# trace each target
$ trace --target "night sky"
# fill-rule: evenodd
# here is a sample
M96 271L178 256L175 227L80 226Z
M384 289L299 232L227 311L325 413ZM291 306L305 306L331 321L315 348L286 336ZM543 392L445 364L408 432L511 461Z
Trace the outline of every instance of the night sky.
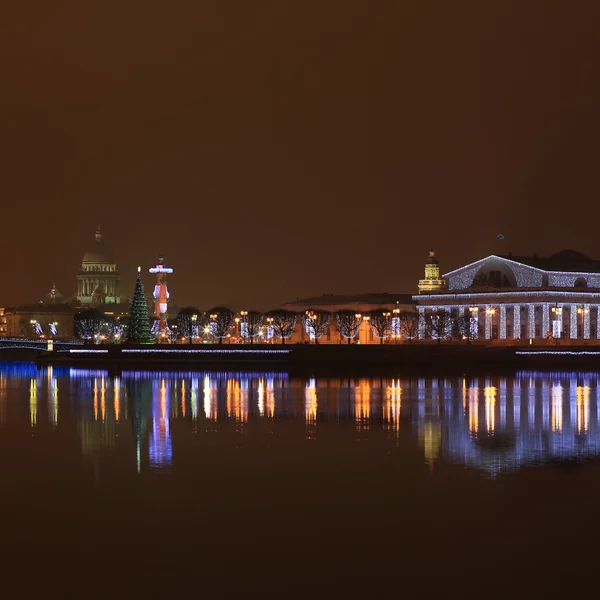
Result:
M40 300L54 281L65 296L76 292L76 269L100 222L121 270L124 295L131 295L138 263L147 270L161 251L176 273L169 279L174 302L207 308L216 303L265 310L294 298L325 293L414 292L430 245L436 248L444 272L493 252L546 254L570 247L600 259L598 229L600 106L598 2L481 1L427 2L333 0L313 2L196 0L187 2L55 2L7 3L0 22L0 136L3 268L0 306Z

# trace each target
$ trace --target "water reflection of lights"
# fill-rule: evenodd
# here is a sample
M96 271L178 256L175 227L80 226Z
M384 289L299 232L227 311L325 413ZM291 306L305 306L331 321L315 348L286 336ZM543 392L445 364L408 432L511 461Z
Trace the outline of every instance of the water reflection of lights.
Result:
M316 380L312 377L307 383L305 389L305 422L308 424L315 424L317 417L317 401L318 403L317 393Z
M115 421L118 422L120 417L120 381L118 376L115 376L113 382L113 389L114 407Z
M577 430L579 434L584 434L588 431L589 417L589 386L577 386Z
M562 428L563 402L563 388L560 384L552 386L551 395L551 404L552 418L551 427L553 432L561 432Z
M495 430L495 422L496 400L496 388L492 386L484 387L485 408L486 420L487 432L492 434Z
M398 434L400 429L400 423L402 399L402 387L399 379L391 380L386 389L384 412L384 417L390 429Z
M160 467L171 464L172 458L172 450L170 428L170 397L167 393L167 386L164 378L159 381L155 381L153 387L152 426L152 433L149 444L149 457L151 466Z
M368 431L370 426L371 404L371 384L369 380L365 379L360 379L358 384L354 389L355 419L357 429L363 431Z
M30 381L30 423L32 427L35 427L37 420L37 379L32 377Z
M276 402L281 421L300 418L305 424L303 437L312 437L317 420L323 418L325 435L339 420L352 423L369 438L384 430L395 431L395 437L410 440L416 437L428 465L443 459L483 470L493 475L551 459L569 459L600 455L599 378L597 373L520 373L514 378L496 377L492 379L434 378L379 380L340 380L330 379L288 382L287 377L272 373L134 373L115 377L102 370L73 370L54 368L13 370L0 364L0 408L4 422L24 416L6 401L15 379L29 398L29 420L32 427L53 426L58 423L59 403L66 409L65 420L76 417L81 438L82 453L88 458L107 448L126 448L129 436L125 434L117 446L115 441L119 431L126 433L133 424L135 443L130 443L129 451L141 470L145 456L152 467L172 465L172 440L171 419L198 420L197 432L201 434L206 430L221 431L219 426L208 428L202 427L203 412L208 420L220 422L233 417L240 423L274 417ZM260 429L248 428L248 434L261 435ZM178 435L185 435L185 428L177 427Z

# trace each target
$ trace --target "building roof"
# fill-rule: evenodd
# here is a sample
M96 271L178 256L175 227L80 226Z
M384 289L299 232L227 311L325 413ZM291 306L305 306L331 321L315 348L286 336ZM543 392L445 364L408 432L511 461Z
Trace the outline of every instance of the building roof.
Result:
M518 263L545 271L556 272L595 273L600 273L600 260L596 260L574 250L570 249L564 249L548 257L528 256L500 255L499 257L504 259L511 260Z
M93 247L84 253L82 260L83 263L98 263L113 264L114 262L112 255L104 243L103 239L103 235L101 232L100 227L98 227L95 236L95 243Z
M346 305L392 305L397 303L402 304L413 304L412 295L408 294L374 293L364 293L366 294L348 295L325 294L320 296L301 299L291 302L286 303L283 307L293 310L296 308L300 309L305 306L320 307Z

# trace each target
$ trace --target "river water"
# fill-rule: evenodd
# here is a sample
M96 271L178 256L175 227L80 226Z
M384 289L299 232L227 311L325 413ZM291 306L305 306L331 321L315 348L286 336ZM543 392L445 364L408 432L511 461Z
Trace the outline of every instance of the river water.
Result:
M346 593L363 585L395 591L408 580L421 581L427 590L446 585L449 578L490 586L498 578L514 587L535 576L551 590L559 579L593 569L600 508L600 390L597 373L522 373L513 376L447 377L292 378L282 373L124 371L117 376L101 371L33 366L25 363L0 363L0 508L4 524L1 531L3 568L24 592L52 591L51 597L154 597L161 589L174 593L209 591L219 597L236 597L255 588L286 596L307 586L313 596Z

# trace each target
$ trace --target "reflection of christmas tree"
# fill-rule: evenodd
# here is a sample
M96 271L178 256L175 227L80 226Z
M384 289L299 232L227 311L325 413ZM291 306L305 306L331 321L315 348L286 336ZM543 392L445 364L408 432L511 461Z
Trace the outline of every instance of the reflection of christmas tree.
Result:
M148 306L145 299L143 283L141 277L141 268L138 266L138 273L132 302L130 312L130 318L128 334L128 341L136 343L147 343L152 341L152 337L148 315Z

